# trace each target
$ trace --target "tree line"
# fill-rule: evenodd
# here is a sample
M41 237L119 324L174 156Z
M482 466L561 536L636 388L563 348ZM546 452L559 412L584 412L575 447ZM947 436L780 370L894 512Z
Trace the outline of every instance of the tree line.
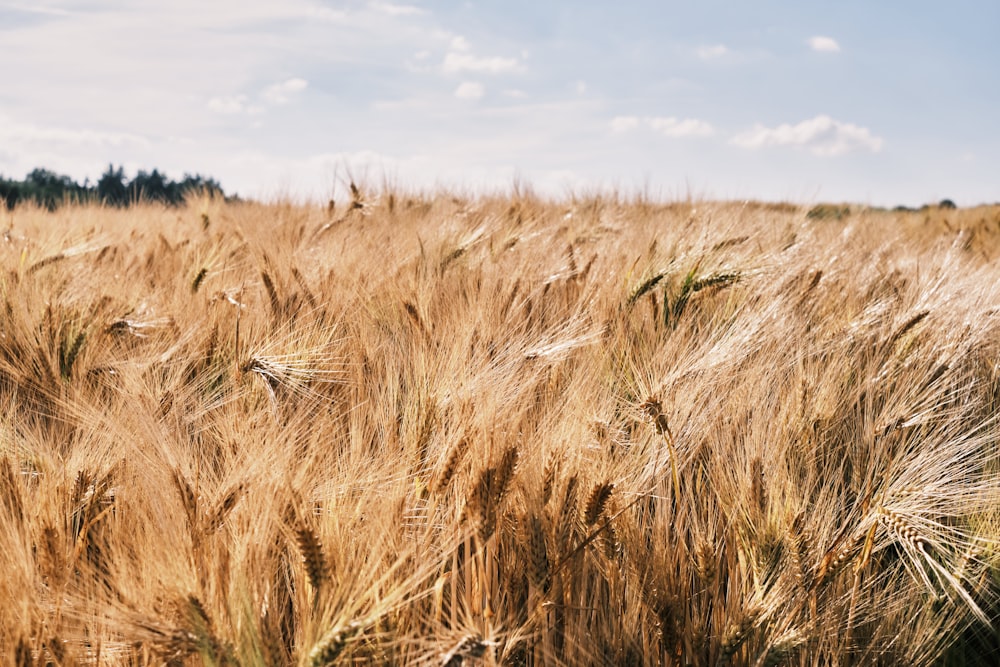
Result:
M96 183L90 183L89 179L80 185L70 177L37 167L19 181L0 176L0 199L9 211L20 203L33 203L53 211L64 203L87 202L99 202L109 206L123 207L142 202L157 202L173 206L181 205L188 195L194 193L204 193L216 196L227 197L217 180L199 175L186 175L179 181L171 180L155 168L150 172L140 170L134 178L129 179L121 166L109 165L107 170Z

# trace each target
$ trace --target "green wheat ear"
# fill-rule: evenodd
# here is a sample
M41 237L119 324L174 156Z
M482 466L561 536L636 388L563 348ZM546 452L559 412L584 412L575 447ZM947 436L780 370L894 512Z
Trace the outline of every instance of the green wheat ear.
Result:
M199 270L192 282L191 287L192 293L197 293L198 290L205 277L207 276L208 270L205 266Z
M659 284L666 275L664 271L652 276L641 283L630 293L626 301L627 306L632 306L643 296Z
M80 331L67 346L65 339L63 345L60 349L60 373L64 380L72 378L74 366L85 342L87 336L85 331Z

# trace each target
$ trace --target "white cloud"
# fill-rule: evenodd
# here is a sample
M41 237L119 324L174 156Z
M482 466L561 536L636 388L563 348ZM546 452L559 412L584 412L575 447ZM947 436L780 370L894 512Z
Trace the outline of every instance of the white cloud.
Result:
M345 23L350 20L350 16L347 11L333 9L326 7L308 6L301 9L301 16L310 20L318 20L330 23Z
M471 46L469 42L465 37L461 36L456 36L451 39L450 46L453 51L461 51L463 52L471 50Z
M216 113L226 115L242 113L246 108L247 98L245 95L237 95L235 96L220 96L211 98L208 103L208 109Z
M698 57L704 60L716 59L724 56L729 53L729 49L725 45L719 44L718 45L704 46L698 48L697 53Z
M693 183L717 193L808 198L821 183L825 197L890 199L930 201L918 188L974 200L990 196L987 180L992 158L984 143L974 164L959 161L966 144L941 156L901 130L893 133L866 116L820 107L800 115L746 117L725 128L721 116L683 105L657 106L639 90L630 106L606 97L602 71L630 71L639 81L657 80L656 92L674 99L704 97L704 102L725 104L678 75L659 78L655 58L628 70L631 52L592 52L583 48L587 35L565 34L567 48L582 57L571 74L542 44L504 40L468 13L476 2L436 8L420 0L310 0L141 3L113 0L83 3L66 0L10 0L21 5L72 10L73 20L23 15L1 29L4 56L19 65L4 78L0 115L0 172L16 175L41 165L78 178L95 177L111 162L134 168L200 171L221 179L226 189L286 185L295 192L312 177L323 188L314 163L285 171L269 168L272 162L292 164L334 146L354 151L390 145L403 156L426 155L427 161L410 163L399 175L429 184L506 178L502 169L531 165L531 178L568 163L588 177L618 182L650 175L650 181L668 189L690 176ZM785 170L803 160L825 161L812 154L901 150L913 141L949 173L907 179L877 171L867 158L857 168L832 174ZM742 46L719 32L689 41L681 56L704 69L767 57L766 52ZM829 25L817 24L792 36L792 48L818 59L840 61L853 48L846 42L839 53L812 53L812 34L848 39ZM336 97L316 94L320 70L335 79L353 77L378 83L368 87L347 86ZM725 149L763 160L770 168L748 173L741 161L720 162L710 144L731 142ZM835 123L802 123L822 111L867 128ZM673 138L705 130L695 119L719 123L712 138ZM390 15L395 9L375 4L427 7L422 16ZM285 90L279 85L294 76L309 80L304 91ZM234 157L240 148L259 151L260 161L247 164ZM283 123L274 112L291 108L302 122ZM578 97L572 86L585 75L591 91ZM400 66L408 59L423 73L415 77ZM271 96L288 104L276 107L264 93L274 83ZM954 122L943 119L940 132L954 131ZM73 71L66 69L64 54L72 54ZM446 54L466 57L453 60L445 72ZM674 121L652 121L654 116L676 116ZM467 150L473 141L491 150ZM674 160L661 159L667 145ZM338 129L351 126L350 137Z
M98 147L105 146L118 147L122 146L147 147L151 143L144 137L130 133L114 132L106 132L89 128L78 128L43 126L32 123L23 123L0 115L0 144L25 148L35 147L82 146Z
M611 120L612 131L618 133L634 130L643 125L662 135L675 138L682 137L706 137L714 134L714 127L706 121L692 118L680 119L673 117L654 117L618 116Z
M587 91L588 87L586 82L582 80L578 80L575 84L574 88L576 93L579 95L584 95Z
M698 137L711 136L714 132L713 127L707 122L702 120L689 118L685 119L679 119L672 117L655 117L646 119L649 126L658 132L666 136L675 137Z
M419 15L425 13L425 10L412 5L399 4L379 1L374 1L368 4L374 10L393 16L400 16Z
M823 52L840 52L840 46L836 40L827 36L813 36L808 39L808 44L814 51Z
M637 128L640 123L640 119L635 116L617 116L611 120L611 127L614 132L619 133L625 132Z
M470 81L467 81L460 84L454 93L454 96L460 99L473 100L481 99L485 93L485 89L482 83Z
M141 166L148 169L151 163L162 171L171 167L163 152L156 150L164 145L158 139L126 132L110 131L79 123L53 124L21 121L5 114L0 114L0 174L10 176L26 174L32 169L40 167L70 176L79 181L95 177L112 160L132 171ZM192 169L188 147L188 162L181 165L181 169ZM132 156L145 156L137 165ZM153 160L148 156L154 152Z
M266 200L285 199L326 202L331 198L341 202L347 196L344 175L349 174L356 180L371 184L384 183L401 185L404 192L412 188L435 190L443 186L470 193L494 193L507 191L519 176L538 194L555 197L564 196L568 190L602 185L596 180L586 179L575 171L560 167L539 167L526 172L505 161L459 160L470 153L466 144L455 147L449 146L443 153L436 148L425 151L407 151L394 155L368 150L334 153L328 152L295 156L276 155L270 152L250 151L215 156L211 173L233 173L232 186L225 182L226 190ZM475 145L482 149L471 152L486 155L496 154L488 147L510 143L502 139Z
M518 59L497 57L478 57L466 52L452 51L445 56L442 67L445 72L452 73L467 71L493 73L498 73L515 70L518 66Z
M269 102L280 105L288 103L293 95L301 92L307 88L308 84L306 80L299 78L293 78L280 83L270 86L263 91L262 96Z
M61 17L73 16L73 12L63 9L38 6L32 6L24 4L10 4L5 7L15 11Z
M885 143L882 138L874 136L868 128L836 120L826 115L820 115L793 125L783 124L773 128L769 128L758 124L753 129L735 136L731 143L744 148L755 149L771 146L790 146L803 148L818 156L834 156L859 151L879 152Z

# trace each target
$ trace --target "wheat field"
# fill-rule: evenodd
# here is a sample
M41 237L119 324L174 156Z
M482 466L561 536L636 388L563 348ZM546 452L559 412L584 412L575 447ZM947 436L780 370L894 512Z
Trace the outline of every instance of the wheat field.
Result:
M24 206L6 214L0 252L0 573L0 659L4 665L715 665L990 665L999 661L1000 423L1000 207L902 212L752 203L656 202L613 195L544 200L525 191L480 198L356 190L352 200L324 207L193 198L183 208L76 205L51 213Z

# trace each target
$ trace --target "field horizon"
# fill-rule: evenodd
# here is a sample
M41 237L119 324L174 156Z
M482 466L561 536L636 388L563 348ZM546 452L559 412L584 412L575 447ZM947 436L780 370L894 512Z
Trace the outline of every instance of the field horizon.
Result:
M848 204L680 201L598 195L545 199L522 187L498 196L365 191L351 183L349 198L318 205L188 196L185 205L17 207L5 213L0 251L0 404L0 664L9 665L672 665L993 665L1000 657L1000 422L1000 205L887 210Z

